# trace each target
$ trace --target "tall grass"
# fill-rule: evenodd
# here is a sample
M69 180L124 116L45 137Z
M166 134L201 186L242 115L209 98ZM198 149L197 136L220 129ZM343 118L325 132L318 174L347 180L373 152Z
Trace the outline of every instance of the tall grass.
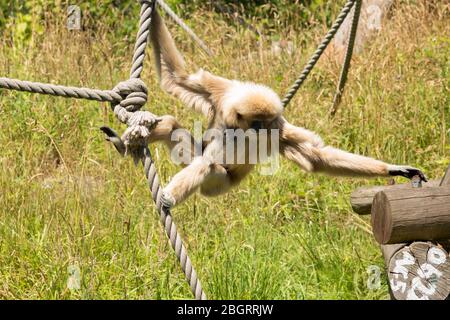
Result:
M20 93L0 90L0 298L92 299L168 299L191 298L190 292L159 223L140 167L134 167L129 159L120 159L97 128L106 124L122 130L109 111L107 104ZM206 198L196 195L173 212L209 298L260 299L387 299L387 285L383 275L380 289L369 290L366 285L368 266L375 265L383 269L381 253L371 234L369 220L352 214L348 200L350 192L359 185L387 183L382 179L346 179L305 174L293 164L283 160L275 176L262 176L255 172L239 187L219 198ZM381 32L353 62L341 108L333 120L328 114L339 73L339 64L331 57L321 61L286 111L286 117L293 123L316 131L331 145L396 163L406 163L420 167L431 177L440 177L450 160L449 129L449 46L450 42L449 11L443 3L431 11L421 2L403 1ZM109 89L128 76L134 34L119 40L106 25L96 32L67 32L62 19L48 18L44 33L33 33L27 45L12 37L6 29L0 39L0 75L31 80ZM201 66L225 76L267 84L283 95L298 74L327 28L324 24L299 33L284 29L282 36L293 42L298 50L293 54L272 55L269 41L243 29L237 30L208 12L201 12L190 24L217 54L212 59L204 55L172 24L171 28L187 60L193 67ZM148 109L157 114L173 114L188 127L199 117L159 90L150 57L144 70L144 79L150 89ZM162 181L166 183L180 169L171 163L165 149L158 145L152 147ZM72 290L66 285L74 267L80 270L81 288Z

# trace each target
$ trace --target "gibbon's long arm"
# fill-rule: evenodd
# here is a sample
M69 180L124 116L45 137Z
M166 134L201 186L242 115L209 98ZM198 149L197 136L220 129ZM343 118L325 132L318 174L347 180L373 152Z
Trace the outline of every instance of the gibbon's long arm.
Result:
M185 61L176 47L173 39L157 10L153 10L153 14L150 37L153 45L153 49L156 63L156 68L161 86L167 92L181 100L185 104L196 111L202 113L211 120L214 115L214 106L223 95L223 92L231 85L231 81L214 75L201 69L196 74L188 74L185 69Z
M418 169L408 166L402 166L390 164L364 156L354 154L338 149L329 146L325 146L320 138L312 132L303 128L296 127L282 119L280 126L280 152L288 159L295 162L304 170L310 172L323 172L331 175L348 176L403 176L409 178L418 175L422 180L427 181L425 175Z

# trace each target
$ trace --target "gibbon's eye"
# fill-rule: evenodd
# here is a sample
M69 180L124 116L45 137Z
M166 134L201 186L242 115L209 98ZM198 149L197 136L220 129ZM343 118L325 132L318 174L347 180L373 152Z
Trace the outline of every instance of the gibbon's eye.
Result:
M257 130L263 129L262 128L262 121L253 121L251 124L251 128Z

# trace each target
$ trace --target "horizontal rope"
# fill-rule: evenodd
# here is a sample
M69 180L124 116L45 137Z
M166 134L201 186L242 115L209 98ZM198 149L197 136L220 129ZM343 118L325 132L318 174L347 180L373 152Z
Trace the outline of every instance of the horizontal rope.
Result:
M115 102L119 103L122 101L122 97L117 93L112 90L102 90L79 87L70 87L37 82L24 81L16 79L4 78L0 78L0 88L8 89L12 90L43 94L69 98L83 99L107 102Z

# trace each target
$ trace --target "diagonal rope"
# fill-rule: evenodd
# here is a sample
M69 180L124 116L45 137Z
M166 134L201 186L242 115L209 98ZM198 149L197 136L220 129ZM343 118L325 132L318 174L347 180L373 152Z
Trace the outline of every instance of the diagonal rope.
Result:
M337 89L336 93L334 97L332 108L330 114L334 116L340 103L347 79L354 47L361 10L362 0L356 0L354 8L352 24L349 37L349 42L347 48L345 57Z
M345 5L334 23L329 31L324 38L322 42L318 47L312 56L302 72L298 78L290 88L285 96L282 101L284 107L286 107L292 99L307 77L337 32L339 28L342 24L350 11L356 0L349 0Z
M145 173L149 187L153 196L153 199L160 214L160 220L169 239L172 247L174 251L192 291L196 300L207 300L206 295L203 290L200 281L189 257L180 235L177 230L175 223L173 221L172 216L169 210L162 206L161 197L162 191L155 165L151 157L150 150L145 146L141 161L144 166Z
M209 56L213 56L212 52L204 42L185 24L181 18L176 15L166 3L162 0L156 0L159 6L178 24L198 45L202 50L206 52Z
M142 6L141 7L140 16L139 27L136 39L132 61L132 65L130 74L130 78L140 78L143 68L144 61L146 48L147 47L150 30L152 12L154 9L155 4L147 1L141 1Z

